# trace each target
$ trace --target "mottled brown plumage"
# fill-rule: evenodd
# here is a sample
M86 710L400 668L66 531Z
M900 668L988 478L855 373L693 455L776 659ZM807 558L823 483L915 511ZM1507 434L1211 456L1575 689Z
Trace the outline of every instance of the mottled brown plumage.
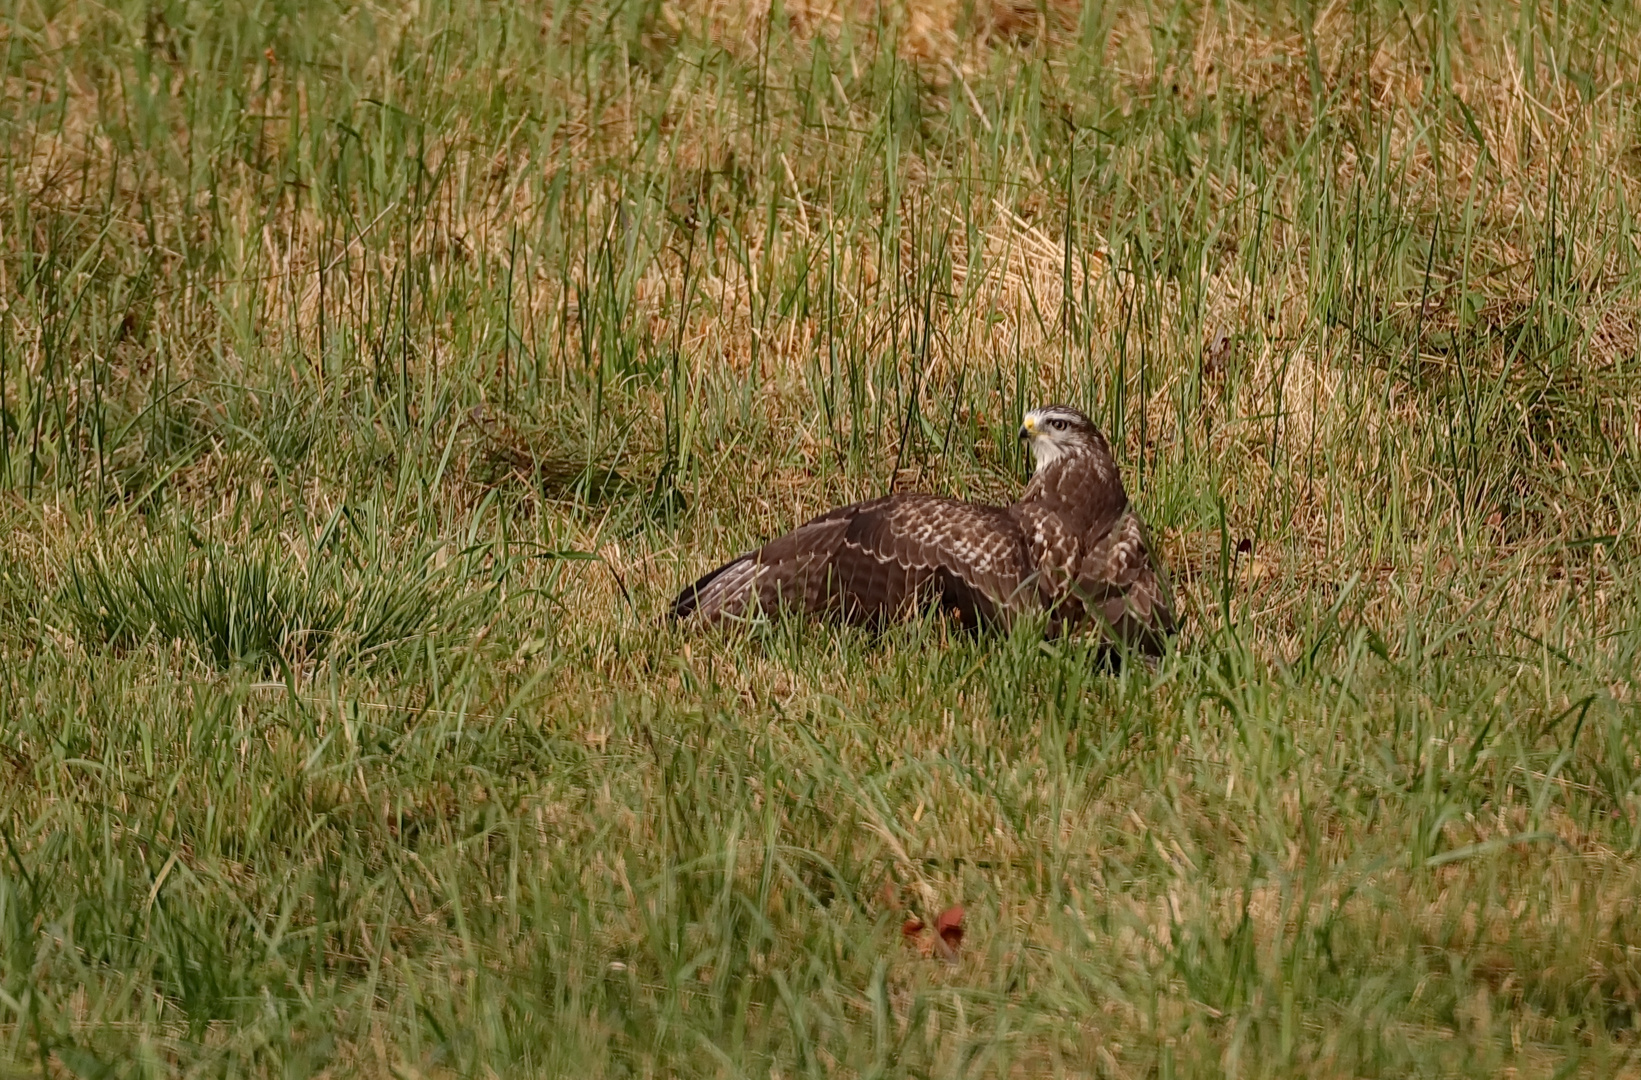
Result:
M1008 624L1024 613L1048 612L1052 633L1091 624L1138 651L1157 655L1176 626L1168 582L1139 517L1132 511L1105 438L1083 414L1063 405L1028 412L1020 437L1030 440L1038 468L1019 501L1005 508L917 494L895 495L837 508L704 576L676 598L673 617L710 624L785 607L810 614L835 616L854 623L880 623L906 616L932 602L957 613L966 625Z

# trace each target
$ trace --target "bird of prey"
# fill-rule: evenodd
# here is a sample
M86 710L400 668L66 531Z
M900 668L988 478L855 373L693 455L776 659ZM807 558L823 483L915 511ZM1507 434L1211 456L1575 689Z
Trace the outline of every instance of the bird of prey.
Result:
M1166 572L1157 558L1144 525L1131 507L1106 439L1083 413L1061 404L1026 412L1019 434L1035 456L1035 473L1018 501L1004 508L920 494L892 495L834 509L705 575L679 595L671 609L674 619L711 624L784 608L861 624L883 624L936 602L967 625L1007 625L1027 613L1046 613L1051 635L1091 625L1127 648L1158 656L1177 624Z

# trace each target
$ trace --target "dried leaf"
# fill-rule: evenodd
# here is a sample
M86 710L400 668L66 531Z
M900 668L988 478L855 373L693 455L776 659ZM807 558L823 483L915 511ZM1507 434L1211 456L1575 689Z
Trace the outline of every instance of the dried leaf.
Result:
M1229 333L1221 330L1204 349L1202 361L1202 370L1204 375L1211 378L1223 372L1232 354L1233 343Z
M925 927L921 919L913 917L908 919L903 923L902 930L903 937L910 941L915 939L921 934Z
M964 908L960 904L949 907L937 917L935 925L937 940L943 958L955 962L964 934L963 922Z
M964 912L963 906L959 904L949 907L938 916L935 924L937 933L950 945L955 946L961 943L964 931L962 923Z

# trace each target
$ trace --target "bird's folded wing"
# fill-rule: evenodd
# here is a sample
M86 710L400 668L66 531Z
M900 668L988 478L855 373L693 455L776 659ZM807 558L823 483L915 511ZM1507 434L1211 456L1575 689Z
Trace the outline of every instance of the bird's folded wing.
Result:
M830 512L712 571L684 590L674 603L672 613L675 618L695 617L706 622L745 616L761 610L769 613L784 605L808 612L823 609L831 559L849 526L854 507L843 507Z
M1080 563L1077 586L1085 601L1125 638L1136 644L1148 644L1175 630L1174 603L1165 571L1156 557L1143 521L1130 509L1116 520L1111 528L1088 545Z
M926 496L898 496L863 504L854 516L832 559L832 587L836 601L851 615L895 614L933 589L960 608L967 608L986 619L1015 614L1028 598L1029 554L1017 522L1002 508Z

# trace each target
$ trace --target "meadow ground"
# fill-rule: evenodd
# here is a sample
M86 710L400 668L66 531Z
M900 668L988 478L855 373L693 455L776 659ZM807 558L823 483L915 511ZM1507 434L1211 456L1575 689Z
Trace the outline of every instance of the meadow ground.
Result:
M0 1076L276 1075L391 1076L1641 1076L1641 533L1641 14L1625 2L1216 4L783 3L2 0L0 44ZM659 618L674 591L710 566L836 502L907 488L1005 501L1026 474L1013 434L1023 405L1079 403L1104 427L1172 568L1187 622L1177 649L1155 669L1098 674L1087 642L956 634L933 618L879 636L783 621L731 636L682 634ZM904 924L964 906L955 954Z

